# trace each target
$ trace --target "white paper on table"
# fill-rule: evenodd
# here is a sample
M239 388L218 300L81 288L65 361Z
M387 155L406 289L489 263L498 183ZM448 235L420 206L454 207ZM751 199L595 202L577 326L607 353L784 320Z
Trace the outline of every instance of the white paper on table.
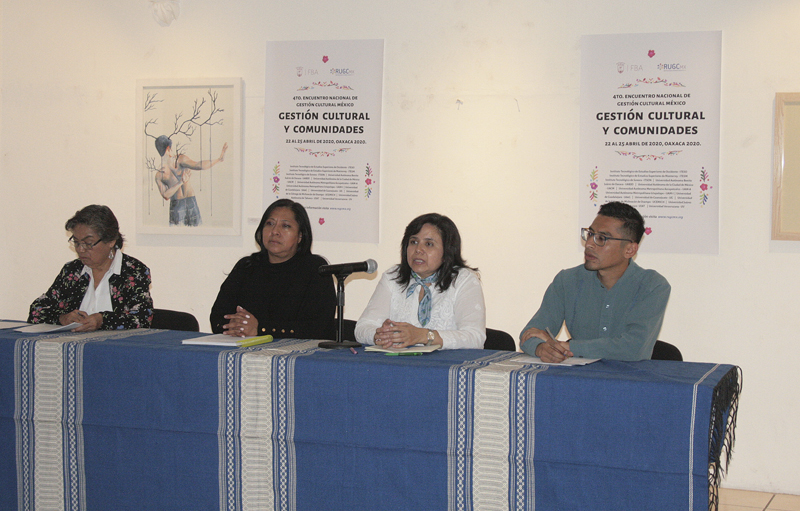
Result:
M50 333L62 331L69 331L80 326L82 323L74 322L67 325L36 324L30 325L21 328L17 328L16 331L26 333Z
M5 329L9 329L21 327L29 324L23 321L0 320L0 330Z
M385 348L375 345L367 345L364 350L370 352L393 353L401 354L406 353L430 353L441 348L441 345L432 344L430 345L414 345L403 348Z
M572 366L580 366L589 364L597 361L601 359L596 359L576 357L570 357L559 363L550 363L542 361L540 358L525 354L521 354L512 360L516 362L531 364L531 363L538 364L549 365Z

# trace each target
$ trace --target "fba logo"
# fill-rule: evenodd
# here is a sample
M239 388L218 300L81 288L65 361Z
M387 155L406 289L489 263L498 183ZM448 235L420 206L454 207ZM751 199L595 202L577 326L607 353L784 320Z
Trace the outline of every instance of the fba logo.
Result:
M639 72L643 71L643 67L638 64L627 64L623 62L617 62L616 65L617 72L621 74L626 71Z
M314 69L307 68L301 67L296 67L296 72L298 77L302 77L304 75L315 75L319 74L318 70Z

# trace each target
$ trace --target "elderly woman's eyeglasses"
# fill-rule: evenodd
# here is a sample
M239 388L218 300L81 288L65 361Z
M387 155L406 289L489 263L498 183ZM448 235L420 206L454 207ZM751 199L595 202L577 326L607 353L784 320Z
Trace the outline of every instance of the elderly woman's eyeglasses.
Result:
M89 242L81 241L77 240L74 236L71 236L68 241L73 247L77 251L88 251L94 248L98 244L102 241L102 239L94 242L93 243Z
M588 241L592 237L595 244L599 247L604 246L608 240L615 240L633 242L633 240L621 238L610 237L600 233L597 233L588 228L581 228L581 237L583 241Z

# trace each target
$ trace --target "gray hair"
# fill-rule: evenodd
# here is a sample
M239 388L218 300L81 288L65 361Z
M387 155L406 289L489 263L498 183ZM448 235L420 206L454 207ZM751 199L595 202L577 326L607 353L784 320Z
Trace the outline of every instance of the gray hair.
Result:
M96 232L101 241L107 242L111 241L115 241L115 247L120 250L124 243L124 236L120 233L118 221L112 211L106 205L89 205L76 212L74 216L67 221L65 225L65 230L72 231L79 224L86 225Z

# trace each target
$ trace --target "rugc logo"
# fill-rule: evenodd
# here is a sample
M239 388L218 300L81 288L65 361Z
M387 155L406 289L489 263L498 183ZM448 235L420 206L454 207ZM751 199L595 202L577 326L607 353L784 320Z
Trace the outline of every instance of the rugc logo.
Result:
M685 71L688 66L681 64L674 63L672 64L658 64L658 70L663 71Z

